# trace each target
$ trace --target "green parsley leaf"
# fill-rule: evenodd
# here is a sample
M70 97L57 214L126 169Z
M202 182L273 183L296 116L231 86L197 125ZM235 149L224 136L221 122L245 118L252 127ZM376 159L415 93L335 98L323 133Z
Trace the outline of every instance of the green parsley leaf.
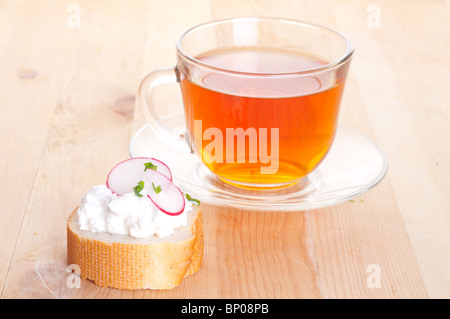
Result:
M137 185L134 188L133 186L134 193L137 195L135 196L142 197L143 195L139 193L142 191L144 187L144 183L143 181L139 181Z
M144 163L145 168L144 171L148 170L146 169L151 169L155 171L157 170L157 166L153 164L150 162L146 163Z
M152 185L154 190L157 194L161 192L161 190L162 190L160 185L159 184L156 188L155 186L153 182L152 181Z
M197 199L193 199L190 195L186 193L185 196L187 200L197 205L198 206L200 206L200 201Z

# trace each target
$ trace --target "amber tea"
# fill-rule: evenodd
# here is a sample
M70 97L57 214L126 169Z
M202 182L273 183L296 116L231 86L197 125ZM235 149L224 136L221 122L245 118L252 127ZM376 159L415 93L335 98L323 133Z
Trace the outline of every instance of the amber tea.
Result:
M181 80L187 125L192 137L191 144L206 166L219 177L227 182L243 185L250 184L271 184L286 185L297 181L311 172L320 162L329 150L336 132L339 107L345 80L340 79L329 85L329 76L323 77L318 74L307 76L298 76L301 72L321 67L329 63L317 57L294 50L244 47L211 51L195 57L199 61L218 69L199 75L195 82L188 77ZM224 69L237 73L234 78L222 74L219 69Z
M337 130L340 102L354 47L339 33L326 27L302 21L267 17L237 17L211 21L188 28L179 38L176 44L177 63L174 67L155 70L148 74L141 83L138 94L140 107L150 129L178 155L177 161L187 160L196 162L192 175L194 183L213 185L222 191L234 189L218 180L243 188L261 191L285 187L300 182L295 189L300 189L309 184L311 173L324 158L331 147ZM156 88L167 83L179 83L181 87L186 127L182 128L186 134L180 135L179 127L175 130L167 125L168 118L161 118L154 99Z

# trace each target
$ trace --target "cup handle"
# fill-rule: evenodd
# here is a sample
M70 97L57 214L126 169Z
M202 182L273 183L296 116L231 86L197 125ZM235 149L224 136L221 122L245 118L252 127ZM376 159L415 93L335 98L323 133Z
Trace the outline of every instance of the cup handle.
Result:
M138 90L138 104L148 125L152 131L167 143L184 151L191 152L191 150L182 136L174 132L163 122L156 111L154 101L154 91L158 86L163 84L178 83L180 82L179 77L179 72L176 66L172 68L168 68L158 69L148 74L142 81Z

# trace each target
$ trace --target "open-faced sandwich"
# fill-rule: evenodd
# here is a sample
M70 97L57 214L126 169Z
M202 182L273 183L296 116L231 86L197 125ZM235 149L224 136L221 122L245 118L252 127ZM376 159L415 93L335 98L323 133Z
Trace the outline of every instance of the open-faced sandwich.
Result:
M81 272L81 278L93 280L96 285L103 287L107 286L122 289L171 289L179 285L183 278L198 271L201 264L203 253L203 222L198 200L183 192L173 183L170 169L161 161L151 158L138 157L126 160L115 166L108 175L106 185L95 186L88 191L79 207L70 214L67 224L67 250L68 264L77 264Z

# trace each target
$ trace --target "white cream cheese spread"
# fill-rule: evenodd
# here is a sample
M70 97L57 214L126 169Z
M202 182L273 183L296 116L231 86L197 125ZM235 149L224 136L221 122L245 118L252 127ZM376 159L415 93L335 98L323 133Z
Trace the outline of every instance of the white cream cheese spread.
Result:
M142 197L139 197L133 192L118 196L111 191L106 185L99 185L91 188L86 194L78 210L78 221L81 229L96 232L107 232L115 234L123 234L138 238L146 238L155 235L161 238L170 236L177 228L187 225L187 211L192 210L192 202L185 200L185 209L181 214L174 216L168 215L160 210L153 203L147 196L145 190L141 190Z

